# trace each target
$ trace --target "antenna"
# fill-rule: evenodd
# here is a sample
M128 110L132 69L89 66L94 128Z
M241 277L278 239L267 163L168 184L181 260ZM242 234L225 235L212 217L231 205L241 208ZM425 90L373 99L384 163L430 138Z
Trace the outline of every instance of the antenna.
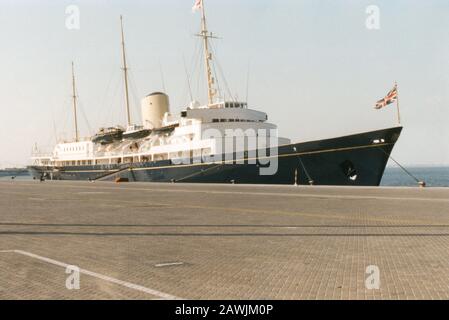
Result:
M75 77L74 66L74 62L72 62L72 88L73 96L72 94L73 102L74 119L75 131L75 141L78 142L79 142L78 122L77 121L77 105L76 86Z
M121 29L122 50L123 66L124 75L125 93L126 113L127 117L127 122L128 128L131 124L130 109L129 104L129 100L128 79L128 70L126 58L125 43L124 33L123 22L123 17L124 16L120 15Z

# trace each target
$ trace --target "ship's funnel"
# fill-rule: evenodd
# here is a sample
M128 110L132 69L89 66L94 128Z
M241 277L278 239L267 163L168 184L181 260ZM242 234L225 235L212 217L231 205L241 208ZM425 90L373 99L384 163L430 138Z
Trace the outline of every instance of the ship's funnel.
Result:
M142 101L141 107L142 115L143 126L147 129L154 129L162 127L162 121L165 113L169 112L169 97L165 93L159 92L155 92L145 97Z

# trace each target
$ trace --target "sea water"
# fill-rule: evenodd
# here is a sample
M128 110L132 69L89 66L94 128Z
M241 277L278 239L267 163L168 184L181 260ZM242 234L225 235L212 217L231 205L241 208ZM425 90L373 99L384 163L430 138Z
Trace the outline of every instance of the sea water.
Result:
M449 187L449 167L407 167L406 169L414 176L420 181L426 182L426 185L430 187ZM416 186L418 185L416 181L402 169L398 167L387 167L384 174L381 184L383 186Z

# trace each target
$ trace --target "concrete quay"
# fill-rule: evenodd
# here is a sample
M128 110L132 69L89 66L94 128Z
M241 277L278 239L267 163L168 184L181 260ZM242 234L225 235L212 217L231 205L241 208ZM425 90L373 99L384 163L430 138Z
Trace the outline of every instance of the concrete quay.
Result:
M311 299L449 299L449 188L368 188L221 185L87 182L0 181L0 299ZM79 289L67 289L67 281L74 269L69 265L79 267ZM378 272L377 289L367 286L368 266L374 266Z

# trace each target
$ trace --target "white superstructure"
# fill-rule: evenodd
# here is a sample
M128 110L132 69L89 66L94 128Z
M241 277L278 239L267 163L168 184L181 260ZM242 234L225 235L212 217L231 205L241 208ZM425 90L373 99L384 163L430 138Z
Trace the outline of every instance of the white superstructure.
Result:
M266 113L246 108L246 103L234 102L221 102L212 105L186 108L180 115L176 117L167 112L163 114L160 120L160 126L154 127L150 135L144 138L129 140L125 139L108 144L97 144L89 140L84 141L59 143L50 155L42 155L35 153L32 158L34 165L55 166L71 166L141 162L178 159L179 158L199 157L223 153L224 146L228 143L235 143L235 139L242 139L246 143L252 136L257 138L259 142L258 147L261 148L260 142L269 141L270 136L276 132L277 126L268 122ZM290 140L283 138L278 138L279 144L288 144Z
M277 137L276 125L267 122L268 118L266 113L249 109L246 102L228 101L220 101L218 97L218 91L215 87L216 81L212 74L212 55L209 49L209 39L215 37L207 30L204 1L200 4L201 12L201 32L197 35L202 38L204 47L204 58L206 74L208 104L201 106L198 102L194 101L177 116L170 114L169 98L165 93L159 92L152 93L144 98L141 103L142 121L141 126L131 123L128 88L128 70L126 58L122 16L120 17L125 94L125 103L127 118L127 125L126 130L116 127L101 129L99 133L91 139L84 140L79 138L76 111L75 76L72 68L73 82L73 101L76 135L75 142L66 142L58 144L50 154L43 155L36 150L32 157L33 165L58 167L96 165L114 165L128 163L136 163L153 161L202 158L212 155L219 155L248 150L260 149L273 146L273 140L276 145L290 143L288 139Z

